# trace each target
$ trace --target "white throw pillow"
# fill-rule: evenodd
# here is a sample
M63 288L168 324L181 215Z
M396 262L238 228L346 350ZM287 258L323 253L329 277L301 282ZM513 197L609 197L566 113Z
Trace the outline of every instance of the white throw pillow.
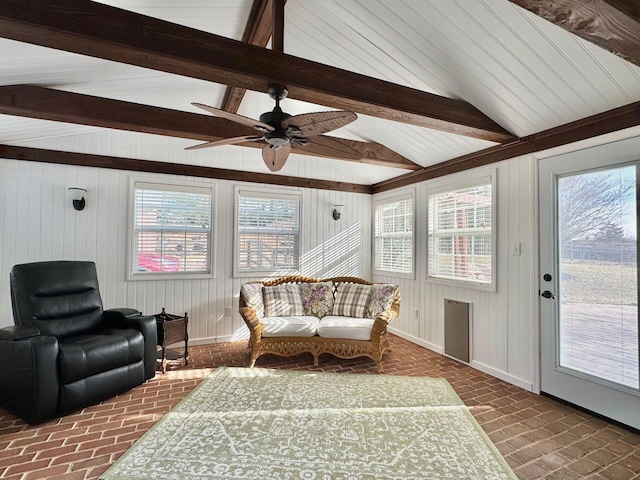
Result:
M245 300L245 305L253 309L258 317L260 318L264 317L264 310L263 293L262 291L263 287L263 283L246 283L241 286L241 293Z

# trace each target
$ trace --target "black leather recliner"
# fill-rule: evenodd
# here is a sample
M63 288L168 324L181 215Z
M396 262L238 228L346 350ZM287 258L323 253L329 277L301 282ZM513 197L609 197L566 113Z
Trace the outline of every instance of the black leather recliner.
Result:
M52 261L15 265L10 273L10 288L15 326L0 329L0 404L29 423L36 423L67 414L126 391L154 377L157 333L156 322L154 316L143 316L136 310L126 308L103 310L94 263L81 261Z

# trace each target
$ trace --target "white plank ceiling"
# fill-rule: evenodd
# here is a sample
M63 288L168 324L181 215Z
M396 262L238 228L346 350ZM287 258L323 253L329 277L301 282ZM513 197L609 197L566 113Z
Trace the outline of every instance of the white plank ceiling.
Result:
M284 49L286 53L429 92L469 102L513 134L522 137L640 100L640 68L575 36L504 0L287 0L285 14ZM202 114L190 101L219 106L226 86L6 40L0 40L0 85L31 84ZM269 173L257 149L232 146L185 152L184 147L199 142L0 115L0 143L31 147L65 149L65 144L73 145L74 151ZM494 143L360 115L357 121L331 135L381 143L424 167L489 147ZM110 0L103 3L240 40L251 8L251 0ZM297 155L292 155L279 174L366 184L371 184L401 175L406 170ZM265 93L247 92L238 113L255 118L274 105ZM281 103L284 110L293 114L327 109L288 99ZM146 152L145 158L136 156L137 149ZM141 144L155 148L131 148Z

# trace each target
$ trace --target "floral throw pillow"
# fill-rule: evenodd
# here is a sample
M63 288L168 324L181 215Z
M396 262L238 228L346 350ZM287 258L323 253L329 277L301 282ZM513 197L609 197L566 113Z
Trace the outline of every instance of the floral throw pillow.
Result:
M317 283L304 283L300 284L300 291L305 315L314 316L321 318L331 313L334 303L332 288L332 282L319 282Z
M365 318L365 311L367 307L370 293L370 286L366 285L349 283L339 283L337 287L336 297L332 311L333 315L349 317Z
M304 311L300 291L298 284L282 284L277 286L263 287L263 292L266 317L291 316L304 315Z
M370 295L366 313L366 318L376 318L381 313L390 309L398 287L398 285L388 284L375 284L371 286L371 295Z
M263 295L262 291L263 285L262 283L246 283L241 286L241 293L245 300L246 305L254 310L257 316L260 318L264 317L264 308Z

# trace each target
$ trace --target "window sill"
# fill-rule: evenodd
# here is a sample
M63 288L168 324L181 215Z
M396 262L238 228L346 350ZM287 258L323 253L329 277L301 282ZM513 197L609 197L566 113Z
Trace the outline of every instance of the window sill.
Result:
M377 270L373 269L373 276L389 277L407 279L415 280L415 272L408 273L404 273L391 271Z
M466 280L458 280L436 277L427 277L427 283L442 285L450 287L461 288L465 289L482 291L492 293L497 293L496 285L493 283L490 284L477 282Z
M234 271L233 278L266 278L271 277L275 278L287 276L304 276L299 270L295 269L296 270L269 270L257 271L259 270L251 271L242 271L240 272Z
M181 273L183 274L169 273L165 274L161 273L152 273L148 274L129 274L127 277L127 281L148 281L171 280L190 280L211 279L215 278L214 273L205 273L201 274L193 273Z

